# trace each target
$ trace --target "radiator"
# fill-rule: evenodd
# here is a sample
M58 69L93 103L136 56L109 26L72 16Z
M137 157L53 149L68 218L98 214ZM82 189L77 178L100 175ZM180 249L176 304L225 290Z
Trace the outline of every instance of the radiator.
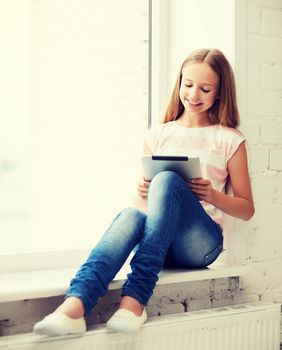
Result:
M141 331L136 335L128 335L107 331L103 325L91 330L81 337L74 336L56 337L51 338L27 334L0 338L0 349L37 350L153 350L247 350L278 350L280 342L280 304L272 304L258 303L256 304L245 304L186 313L150 318Z

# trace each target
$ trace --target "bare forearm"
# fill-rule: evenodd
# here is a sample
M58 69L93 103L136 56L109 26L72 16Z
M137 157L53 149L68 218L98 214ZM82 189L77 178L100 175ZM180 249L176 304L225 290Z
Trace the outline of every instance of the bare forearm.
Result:
M213 197L211 204L223 211L225 213L234 217L236 217L244 220L248 220L253 216L254 212L254 206L252 202L244 198L230 196L218 191L214 190Z

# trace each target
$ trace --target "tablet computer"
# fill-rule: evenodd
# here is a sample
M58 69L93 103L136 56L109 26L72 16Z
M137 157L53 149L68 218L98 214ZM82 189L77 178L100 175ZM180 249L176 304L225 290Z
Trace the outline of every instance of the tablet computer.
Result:
M145 180L152 180L154 176L160 172L165 171L173 171L179 174L184 180L188 182L191 178L201 178L201 172L200 161L198 157L179 156L159 155L144 155L141 159L142 163L144 176Z

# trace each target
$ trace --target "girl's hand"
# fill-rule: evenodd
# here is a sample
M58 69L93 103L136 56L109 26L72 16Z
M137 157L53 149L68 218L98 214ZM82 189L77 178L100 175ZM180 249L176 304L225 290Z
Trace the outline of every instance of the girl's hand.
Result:
M188 184L193 193L197 196L199 200L203 200L207 202L212 203L212 202L214 198L214 191L215 191L212 186L210 180L202 179L193 179L189 181Z
M137 191L140 197L146 198L148 197L148 193L150 184L151 181L145 180L146 179L142 179L138 182L137 187Z

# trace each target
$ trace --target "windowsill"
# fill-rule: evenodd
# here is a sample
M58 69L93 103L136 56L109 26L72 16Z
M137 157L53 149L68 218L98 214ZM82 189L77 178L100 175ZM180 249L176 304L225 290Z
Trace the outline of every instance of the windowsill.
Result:
M66 269L56 269L29 271L23 272L0 273L0 282L1 286L0 293L0 302L7 302L41 298L59 296L64 294L68 287L70 280L74 275L77 269L71 268ZM245 265L239 266L213 264L209 268L188 270L167 270L161 271L157 285L162 285L174 283L189 282L204 280L233 277L244 275L250 272L250 267ZM121 288L123 284L127 274L130 270L129 264L125 264L115 278L110 284L109 289L112 290Z

